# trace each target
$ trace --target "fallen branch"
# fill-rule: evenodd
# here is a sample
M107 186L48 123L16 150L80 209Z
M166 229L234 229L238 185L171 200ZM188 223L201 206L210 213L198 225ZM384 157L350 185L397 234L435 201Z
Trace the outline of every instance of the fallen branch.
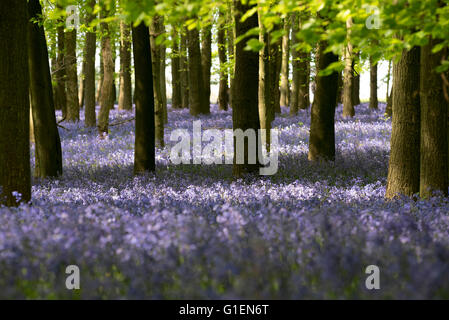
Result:
M109 125L110 127L119 125L124 124L128 122L134 121L135 120L134 116L133 118L127 119L119 122L113 123Z

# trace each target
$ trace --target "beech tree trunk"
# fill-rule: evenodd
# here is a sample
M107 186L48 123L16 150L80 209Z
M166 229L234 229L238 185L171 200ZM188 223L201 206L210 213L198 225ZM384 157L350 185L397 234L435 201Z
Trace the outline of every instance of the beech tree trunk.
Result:
M378 90L377 83L377 78L378 70L377 63L375 64L372 57L370 57L370 103L369 105L370 109L378 109L378 101L377 88Z
M212 56L212 48L211 50L212 43L212 39L211 26L207 26L202 30L201 53L201 65L202 69L204 86L203 85L204 91L204 108L205 108L203 113L208 114L210 113L210 106L211 84L211 78Z
M299 41L296 35L299 31L299 25L300 27L298 15L299 14L295 13L291 16L292 22L292 81L292 87L290 105L290 115L294 116L297 114L299 107L299 94L301 85L300 82L301 71L300 70L301 67L300 62L301 54L299 50L295 47Z
M119 101L119 110L132 110L132 98L131 75L131 43L130 26L123 21L120 24L120 78Z
M392 104L393 108L392 123L391 144L386 195L387 198L393 198L399 195L411 196L418 192L420 187L420 92L420 47L415 47L410 51L404 51L400 59L393 67L393 85L394 91Z
M160 44L161 56L161 61L160 59L161 66L160 70L161 74L160 77L161 93L162 97L163 115L164 124L168 124L168 114L167 105L166 84L166 62L165 64L166 58L166 47L165 43ZM163 24L163 17L161 22L163 27L162 32L165 33L165 27Z
M63 26L58 26L57 31L57 70L55 73L55 79L56 83L55 90L55 108L62 111L63 118L67 117L66 116L67 108L66 80L65 55L65 35Z
M256 136L260 125L258 107L258 84L259 60L257 52L244 50L247 42L241 41L235 46L235 66L234 85L232 102L233 114L232 114L234 130L241 129L244 133L248 128L256 131ZM244 153L244 164L235 163L237 154L236 149L235 138L234 140L234 161L233 172L234 176L239 177L246 173L253 173L259 169L258 150L258 139L256 139L256 146L250 146L248 138L245 140ZM257 15L253 15L242 22L241 19L242 14L253 8L254 5L243 4L240 0L234 0L235 28L235 36L238 37L246 33L250 30L258 26L258 19ZM249 159L248 155L250 150L255 150L256 154L256 164L249 163Z
M430 197L436 192L440 192L446 196L448 192L448 131L447 127L448 107L448 103L444 96L442 79L440 74L435 71L445 57L445 50L442 50L437 53L432 53L433 47L441 42L432 38L429 43L421 48L420 93L421 115L421 140L420 187L420 194L422 198Z
M189 69L187 57L187 31L185 30L181 33L180 54L180 63L181 73L180 71L181 86L182 108L189 108L189 101L190 97L189 90Z
M180 56L181 54L180 49L180 45L179 34L175 28L173 28L172 35L172 44L173 42L171 58L172 90L172 109L182 109L182 94L181 75Z
M143 22L138 26L132 28L133 51L134 57L135 79L135 144L134 167L134 174L139 174L155 170L155 105L153 87L153 76L151 50L150 44L149 29Z
M289 104L290 89L289 86L289 56L290 34L290 22L288 18L285 18L283 24L284 22L284 31L285 33L282 38L282 62L281 71L280 102L280 106L288 106Z
M56 177L62 173L62 158L61 143L56 121L50 69L47 46L44 29L41 23L42 9L39 0L29 0L28 5L28 13L29 17L28 30L28 59L30 78L30 91L33 126L33 132L35 143L35 176L41 178Z
M205 104L206 99L204 99L204 83L202 70L201 63L201 55L199 39L199 33L197 29L193 29L188 31L188 47L189 55L188 53L189 75L189 80L190 114L194 116L207 113L206 111L207 107Z
M96 44L96 35L95 29L91 32L86 32L85 57L86 62L85 77L85 98L84 96L85 104L85 127L96 127L96 113L95 106L96 108L95 85L95 66ZM94 8L96 0L90 0L89 7L92 8L87 14L86 20L89 25L93 21L95 17L93 13L93 8Z
M345 48L344 57L345 66L344 70L343 83L343 117L354 117L355 113L353 96L355 88L354 87L354 69L353 46L349 41ZM349 18L346 22L346 26L348 34L350 35L352 26L353 25L352 18Z
M67 83L66 81L67 89L67 121L76 122L80 120L79 109L78 84L77 64L76 49L76 42L77 32L75 28L74 29L66 31L65 35L66 43L65 42L66 49L65 62L67 77Z
M220 110L228 110L229 97L228 90L229 92L228 81L228 73L226 69L227 60L226 47L226 40L225 17L224 13L220 9L219 15L219 19L220 23L218 27L217 37L218 47L218 52L220 68L219 94L218 101Z
M309 108L310 104L310 53L304 52L299 52L299 78L298 105L300 109L305 110Z
M18 192L20 196L20 202L28 202L31 198L30 153L29 130L30 112L29 89L28 49L27 31L28 23L27 0L1 0L0 5L0 45L2 49L0 53L0 203L9 206L18 206L18 197L12 193Z
M161 50L160 46L156 44L156 40L157 36L163 32L164 28L163 24L162 17L158 16L155 16L151 24L150 29L150 33L152 60L153 81L155 105L155 114L156 142L160 147L164 147L164 112L162 91L161 80Z
M312 106L311 117L309 152L308 158L312 161L328 160L335 161L335 111L338 87L338 73L335 72L327 76L319 76L318 73L326 68L331 64L338 61L338 56L331 52L325 53L328 44L324 41L320 41L317 53L317 65L316 88L314 99Z
M113 94L114 76L114 64L111 43L111 37L108 23L102 22L100 26L102 31L102 56L104 71L100 99L100 108L98 122L98 131L100 136L102 137L109 134L109 113L112 108L114 103L112 98ZM109 13L104 6L102 9L102 13L106 18Z

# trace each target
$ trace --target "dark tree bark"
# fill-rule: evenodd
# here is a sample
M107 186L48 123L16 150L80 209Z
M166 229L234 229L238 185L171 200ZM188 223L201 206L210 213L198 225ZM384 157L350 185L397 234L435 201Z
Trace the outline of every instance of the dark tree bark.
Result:
M352 90L353 96L353 106L356 106L360 105L360 74L355 70L355 66L356 60L358 61L360 57L359 54L357 54L353 62L353 68L354 72L353 81L353 92Z
M164 28L163 24L162 17L158 16L155 16L151 24L150 29L150 35L152 60L153 82L154 89L155 109L156 142L160 147L164 147L164 111L162 90L161 81L161 50L160 46L156 44L156 38L163 32Z
M290 89L289 86L289 55L290 49L289 51L290 43L290 22L288 18L283 20L284 26L284 31L285 33L282 38L282 62L281 71L280 104L282 106L288 106L289 104Z
M65 43L66 49L65 62L67 77L67 121L76 122L80 120L79 111L78 84L77 64L76 49L76 38L77 32L75 28L74 29L66 31L65 36L66 41Z
M374 63L372 56L370 59L370 101L369 108L372 109L378 109L378 101L377 88L378 90L377 84L377 80L378 70L377 63Z
M51 78L47 46L44 29L40 23L42 14L42 9L39 0L29 0L28 5L29 22L28 25L28 58L30 78L30 91L34 138L36 146L35 151L35 176L41 178L56 177L62 173L62 156L60 136L57 128L54 104Z
M189 52L188 56L189 72L189 81L190 113L194 116L201 114L206 113L207 106L205 106L204 91L204 83L201 62L201 53L199 39L199 33L197 29L193 29L188 31L188 50Z
M65 55L65 39L64 26L57 26L57 65L55 75L55 79L56 83L55 88L55 108L62 111L63 118L67 117L66 116L67 108L66 80Z
M96 43L96 34L94 29L93 32L87 32L86 35L85 62L86 60L85 79L85 127L96 127L96 113L95 106L96 108L95 85L95 65ZM89 24L93 21L95 17L91 11L89 11L86 18L87 23ZM95 5L96 0L90 0L89 7L93 9Z
M180 66L181 70L180 74L181 88L182 104L182 108L189 108L189 101L190 97L189 92L189 68L187 58L187 31L183 30L181 34L180 53Z
M122 21L120 24L121 35L120 40L120 79L119 102L119 110L132 110L132 98L131 75L131 43L130 26Z
M100 136L108 135L109 131L109 112L113 107L114 101L113 97L114 75L114 64L111 43L111 36L108 23L103 22L99 25L102 31L102 56L104 71L100 99L100 108L98 120L98 131ZM109 13L104 4L101 10L101 16L106 17L110 14Z
M155 105L153 87L153 76L151 51L149 35L149 28L142 23L138 26L132 28L132 34L135 72L135 124L136 122L135 142L134 174L140 174L149 171L155 171Z
M172 85L172 109L182 109L182 94L181 77L180 54L181 56L180 47L180 35L177 31L177 29L173 28L172 35L172 46L171 63Z
M335 111L338 87L338 73L335 72L327 76L321 76L317 73L327 68L330 64L338 61L338 56L331 52L325 53L328 44L324 41L320 41L317 53L317 65L316 88L311 114L310 138L309 147L309 153L308 158L312 161L326 160L335 161Z
M270 35L270 41L269 48L270 52L269 69L271 81L270 82L270 101L275 112L275 114L281 113L280 102L280 75L282 60L282 38L280 38L273 44L271 40L272 38ZM283 27L280 25L274 25L274 32L279 30Z
M103 54L101 49L103 46L102 41L104 40L100 40L101 43L100 48L99 57L100 61L99 72L99 77L97 85L96 98L96 103L99 104L100 104L101 93L102 85L103 87L104 71L104 62L102 54Z
M220 9L219 15L219 19L220 23L218 27L217 37L218 47L218 53L220 66L220 70L219 93L218 102L220 110L228 110L229 97L228 93L229 89L228 84L228 74L227 70L225 70L227 62L226 45L226 40L225 17L224 13Z
M431 49L441 41L431 39L429 43L421 48L420 92L421 116L421 140L420 187L420 194L422 198L430 197L437 191L447 196L448 190L448 131L447 127L448 105L444 95L442 77L435 70L445 58L445 54L444 50L433 54Z
M393 85L394 91L392 104L393 108L391 144L386 195L387 198L393 198L400 194L407 196L411 196L419 191L420 179L420 87L419 79L420 69L420 47L415 47L410 51L404 51L400 59L393 67Z
M201 65L202 69L204 86L203 85L204 91L204 107L203 114L210 114L210 106L211 84L211 77L212 55L212 39L211 26L207 26L202 30L201 35L202 39L201 44Z
M1 0L0 5L0 52L0 203L9 206L14 206L18 205L17 199L13 192L19 192L21 202L28 202L31 198L30 152L29 131L30 111L29 90L28 47L27 33L28 23L27 0Z
M259 66L258 53L244 50L246 45L245 41L240 41L235 48L235 65L234 86L232 102L233 114L233 130L240 129L244 132L248 129L256 130L256 134L260 127L258 107L258 76ZM259 169L258 153L258 144L256 140L256 146L250 146L248 140L245 141L244 154L244 163L240 164L236 163L236 139L234 139L234 161L233 172L234 176L239 177L246 173L253 173ZM258 26L258 19L257 15L253 15L243 22L241 20L242 15L253 7L253 5L245 5L239 0L234 0L235 28L235 36L238 37L244 34L248 31ZM250 164L248 154L251 149L256 151L256 164Z

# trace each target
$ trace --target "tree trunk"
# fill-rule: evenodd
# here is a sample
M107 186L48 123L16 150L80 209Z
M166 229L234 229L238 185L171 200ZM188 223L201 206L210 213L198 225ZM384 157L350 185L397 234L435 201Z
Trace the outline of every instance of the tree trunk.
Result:
M282 38L282 61L281 72L280 103L281 106L289 106L289 95L290 97L289 90L290 92L289 85L289 57L290 49L289 51L290 39L289 41L290 35L290 22L288 18L284 18L284 31L285 33Z
M29 19L34 19L28 23L28 58L30 78L30 93L32 110L34 141L35 139L35 176L41 178L56 177L62 173L62 158L61 143L56 121L51 78L47 46L44 29L41 23L42 9L39 0L29 0L28 5L28 9Z
M203 111L204 114L209 114L210 112L211 78L212 54L212 48L211 50L212 43L212 39L211 26L206 26L202 31L201 54L201 62L203 77L204 87L203 85L204 91L204 103L203 107L205 108Z
M77 67L76 46L76 40L77 32L75 28L74 29L66 31L65 35L66 43L65 42L66 48L65 62L67 77L67 121L73 122L77 122L80 118L79 114L78 81Z
M150 29L150 33L152 60L153 82L154 89L155 109L155 118L156 142L160 147L164 147L164 115L163 98L161 88L161 51L160 46L156 44L156 38L163 32L164 28L161 16L155 16L151 24Z
M327 42L321 41L318 48L317 55L317 65L316 88L311 114L310 138L309 147L309 153L308 157L310 161L327 160L335 161L335 111L338 87L338 73L335 72L327 76L319 76L318 73L327 68L330 64L338 61L338 57L331 52L325 53L327 46Z
M271 77L272 81L270 81L271 96L271 102L273 105L273 109L277 115L281 113L280 102L280 76L282 60L282 38L279 38L275 43L271 43L271 35L270 38L270 42L269 46L270 50L270 58L269 62ZM279 25L274 25L274 31L278 31L283 26Z
M172 90L172 109L182 109L182 94L181 79L180 54L181 56L180 47L180 41L179 39L180 35L177 31L177 29L173 28L172 35L172 51L171 58Z
M219 110L228 110L229 97L228 90L229 92L228 83L228 73L226 69L227 60L226 43L226 32L225 23L224 18L225 19L224 13L220 9L219 15L219 19L220 23L218 27L217 37L218 47L218 52L220 68L219 96L218 98Z
M18 206L18 200L14 193L19 192L21 202L28 202L31 198L30 154L29 125L30 117L29 82L27 30L28 24L27 1L23 0L1 0L0 5L0 45L2 49L0 53L0 203L9 206Z
M414 47L411 51L403 52L400 60L393 66L393 85L394 91L392 104L393 108L391 142L391 146L386 194L386 198L393 198L400 194L407 196L411 196L419 191L420 177L420 97L419 93L420 55L420 47Z
M228 37L228 57L232 62L231 66L229 68L230 82L228 98L229 96L229 105L232 109L233 107L233 101L232 101L234 94L233 92L234 88L235 63L235 27L231 27L228 31L227 35ZM229 10L228 15L228 22L233 25L234 23L234 9L233 7Z
M420 190L420 194L422 198L431 197L436 191L440 192L446 196L448 192L448 132L447 128L448 104L444 96L442 79L440 74L435 71L445 57L445 53L443 49L437 53L432 53L432 48L441 41L431 39L430 43L421 48L420 92L421 116L421 137Z
M130 26L123 21L121 21L120 24L120 78L119 103L119 110L132 110L132 98L131 75L131 43Z
M304 52L300 52L299 57L299 78L298 105L299 109L305 110L309 108L310 104L310 93L309 95L310 87L310 53Z
M102 46L101 50L104 70L100 99L100 108L98 122L98 132L101 137L109 134L109 113L112 108L114 103L112 98L113 94L114 78L114 66L111 42L111 36L108 23L102 22L100 25L102 36ZM107 17L109 13L105 6L101 8L101 15Z
M264 48L259 51L259 71L258 80L259 78L258 87L258 105L260 125L261 129L266 130L264 135L262 137L262 141L263 145L266 145L267 150L270 150L271 136L270 134L271 124L275 117L273 91L273 83L275 80L271 77L275 76L272 71L274 63L270 62L272 51L272 46L270 42L270 36L264 26L262 19L262 12L258 12L259 34L259 41L264 44Z
M58 35L57 36L57 70L55 73L55 79L56 83L55 90L55 108L62 111L63 118L67 117L66 116L67 106L66 81L65 55L65 35L63 26L58 26L57 31Z
M360 74L355 70L356 60L358 62L360 58L359 54L358 54L354 57L357 58L353 60L353 70L354 74L353 79L353 92L352 90L353 98L353 106L361 105L360 104Z
M355 88L354 87L354 69L353 46L349 41L345 48L344 55L344 60L345 64L343 80L343 117L354 117L355 113L353 96ZM350 35L352 26L353 25L352 18L349 18L346 22L346 28L349 36Z
M95 85L95 66L96 44L96 34L94 28L93 32L86 32L86 45L85 58L86 62L85 77L85 127L96 127L96 113L95 106L96 108ZM92 10L89 11L87 15L87 23L90 24L94 20L95 16L92 12L95 5L96 0L90 0L89 6Z
M132 27L132 33L134 60L135 76L135 144L134 169L134 174L140 174L149 171L155 171L155 107L153 83L152 61L149 34L149 28L142 23L136 27Z
M182 108L189 108L189 101L190 97L189 90L189 68L187 58L187 31L183 30L181 34L180 53L180 63L181 73L180 71L181 86Z
M375 64L372 57L370 57L370 101L369 108L372 109L378 109L378 98L377 91L378 89L377 85L377 81L378 67L376 62Z
M160 77L161 93L162 97L163 115L164 124L168 124L168 114L167 105L166 84L166 47L165 43L160 44L161 54L161 60L160 58L161 67L160 71L161 73ZM163 26L162 32L165 33L165 27ZM162 23L163 25L163 21L162 19Z
M199 40L199 33L197 29L193 29L188 31L188 47L189 55L188 53L189 67L189 81L190 111L190 115L196 116L203 113L206 108L204 105L205 101L204 96L204 85L202 69L201 64L201 56Z
M298 14L294 13L291 18L292 20L292 88L290 104L290 115L295 116L297 113L299 108L299 104L300 80L301 75L300 66L301 68L300 61L300 56L301 56L300 52L296 46L299 42L299 41L296 35L299 31L299 21Z
M255 130L257 134L260 127L258 107L258 73L259 69L258 56L258 52L248 51L244 49L246 45L245 41L240 41L235 48L235 68L233 96L232 114L234 130L240 129L244 132L248 129ZM234 161L233 172L234 176L239 177L246 173L252 173L259 169L258 153L259 147L257 137L255 146L249 146L249 139L246 139L244 147L244 156L243 154L244 163L240 164L236 162L237 152L236 138L234 140ZM241 15L251 9L255 5L245 5L239 0L234 0L235 28L235 36L238 37L246 33L252 29L258 27L258 18L255 14L241 22ZM249 163L249 156L250 150L255 151L256 159L256 164Z
M86 63L85 59L86 60L85 56L86 54L86 46L84 46L83 59L82 68L80 76L80 82L78 92L79 109L81 110L83 108L84 104L85 83L85 77Z
M103 46L102 41L104 40L100 40L101 44L100 45L100 50L99 57L100 61L99 72L100 75L98 80L96 96L96 103L99 104L100 104L101 94L101 90L103 85L104 73L104 62L101 49Z

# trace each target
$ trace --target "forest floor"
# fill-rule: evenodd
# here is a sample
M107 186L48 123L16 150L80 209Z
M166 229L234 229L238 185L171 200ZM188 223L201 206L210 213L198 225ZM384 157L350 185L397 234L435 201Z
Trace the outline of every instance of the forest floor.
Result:
M377 111L370 111L365 103L356 108L356 117L350 120L341 119L341 105L337 110L336 134L337 154L335 163L311 163L307 160L310 114L302 110L297 117L289 117L286 108L273 124L280 132L279 170L276 175L234 180L231 165L174 165L170 163L170 132L177 128L191 128L194 120L186 110L169 110L169 123L165 129L167 148L157 150L157 169L155 173L133 178L134 121L112 127L108 139L99 140L95 129L85 129L82 124L62 124L66 129L60 129L64 161L64 175L55 181L34 181L32 203L15 209L0 208L0 298L245 298L261 299L268 298L449 298L449 202L443 198L414 201L406 199L388 201L384 199L387 175L391 121L383 116L384 105ZM231 111L220 111L214 105L210 116L200 116L204 128L232 128ZM81 290L71 292L65 288L66 265L79 265L81 276ZM380 290L369 290L365 287L366 269L371 264L380 268ZM133 113L112 110L111 123L134 117Z

